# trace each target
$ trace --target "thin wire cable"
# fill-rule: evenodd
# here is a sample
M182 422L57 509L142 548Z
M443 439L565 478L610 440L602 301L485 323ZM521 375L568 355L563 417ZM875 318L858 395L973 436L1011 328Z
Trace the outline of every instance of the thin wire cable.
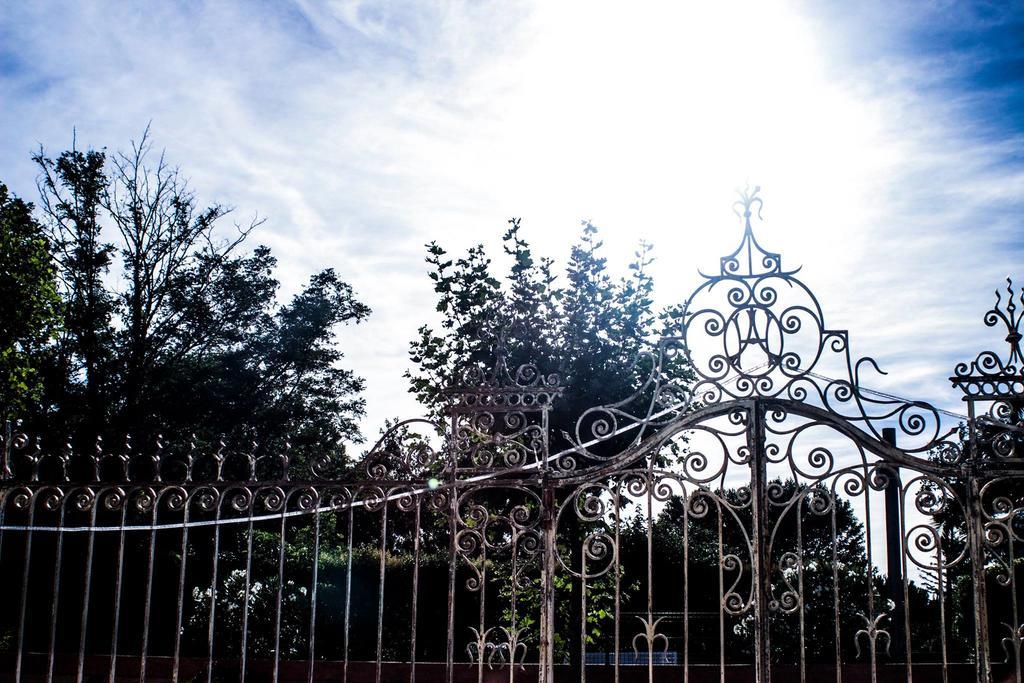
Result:
M417 496L437 490L452 488L452 484L432 485L428 485L379 498L315 507L309 509L217 520L196 520L188 522L150 525L85 526L67 527L15 525L0 525L0 531L33 531L70 533L94 531L158 531L257 522L296 517L317 513L334 512L363 507L369 504L379 505L411 496ZM664 416L686 407L689 403L679 402L660 411L648 418L617 429L608 436L594 439L547 456L545 463L555 460L606 440L611 437L625 434ZM457 481L458 486L492 480L508 472L492 472L478 475ZM915 401L872 389L857 387L861 392L868 393L891 400L914 404ZM937 412L958 419L966 420L967 416L936 408ZM823 381L835 382L839 380L808 371L807 374ZM540 461L522 467L523 471L538 469ZM732 383L740 379L738 375L722 383ZM745 372L754 372L768 364L766 363ZM362 482L354 484L360 487Z
M389 495L382 499L361 500L282 513L269 513L262 515L216 520L197 520L186 523L171 523L156 525L122 525L107 527L78 526L74 527L32 526L33 531L79 532L93 530L99 531L166 530L244 523L274 520L312 514L318 512L330 512L362 507L370 503L377 505L412 496L452 487L452 484L439 484L435 486L427 486ZM608 436L597 438L547 456L543 461L546 463L604 441L611 437L630 432L650 422L685 407L687 402L680 402L662 410L646 419L618 429ZM494 479L508 473L504 471L482 474L459 480L456 485L460 486ZM0 525L0 531L26 531L31 527L24 525ZM540 466L540 462L533 462L521 468L523 470L534 470ZM373 481L353 483L356 487ZM737 377L727 381L736 381Z
M861 393L866 393L890 400L908 404L920 403L919 401L864 387L858 385L857 390ZM935 412L960 420L969 420L968 416L932 406L930 406ZM805 374L824 381L835 382L842 381L830 377L812 372L808 372Z

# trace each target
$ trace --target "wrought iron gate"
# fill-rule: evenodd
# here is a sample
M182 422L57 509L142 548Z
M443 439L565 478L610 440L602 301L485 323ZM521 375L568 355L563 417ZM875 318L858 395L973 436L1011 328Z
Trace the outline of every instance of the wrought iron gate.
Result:
M868 389L861 379L878 365L851 353L847 332L829 329L815 296L754 237L751 221L762 205L755 189L735 204L745 230L740 244L690 297L675 334L661 339L629 369L641 378L636 394L579 414L573 433L553 434L548 419L562 392L559 378L529 365L509 368L503 332L493 339L494 364L470 366L448 393L448 421L412 420L395 425L371 450L358 472L337 469L337 463L296 457L282 445L167 444L158 436L113 444L99 439L86 451L8 430L3 456L0 513L0 564L8 605L0 613L0 656L5 680L540 680L846 680L1020 680L1024 623L1017 588L1024 527L1024 383L1019 310L1024 298L1009 286L983 320L1007 330L1008 356L987 352L957 367L951 380L964 393L965 417Z

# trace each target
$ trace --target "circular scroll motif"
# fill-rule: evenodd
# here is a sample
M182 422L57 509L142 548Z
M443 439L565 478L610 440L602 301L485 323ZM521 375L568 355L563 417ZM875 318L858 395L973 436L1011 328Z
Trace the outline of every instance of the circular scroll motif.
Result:
M736 378L732 386L722 388L731 396L775 395L793 380L803 376L816 365L824 349L827 335L820 306L809 289L789 273L782 272L749 277L725 275L711 278L695 292L687 305L683 330L687 358L701 380L718 384L727 379Z

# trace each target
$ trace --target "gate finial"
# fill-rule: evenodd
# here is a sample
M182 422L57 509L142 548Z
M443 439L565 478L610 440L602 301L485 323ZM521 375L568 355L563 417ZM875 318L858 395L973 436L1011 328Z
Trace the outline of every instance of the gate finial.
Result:
M509 366L509 325L500 325L488 338L493 358L490 363L470 362L460 369L453 385L445 391L448 401L448 413L452 423L455 469L465 473L515 468L534 465L544 469L547 465L547 444L548 416L553 400L563 392L558 374L544 374L532 363L524 363L513 368Z
M1020 371L1024 371L1024 355L1022 355L1021 345L1022 335L1020 330L1022 317L1014 301L1014 292L1012 278L1008 275L1006 279L1007 285L1006 290L1008 294L1007 303L1004 311L1000 309L1001 296L998 290L996 291L997 303L989 313L992 318L990 325L995 325L997 319L1002 321L1007 329L1006 341L1010 346L1010 353L1007 363L1009 367L1015 367ZM1024 288L1022 287L1017 296L1023 307L1024 305Z
M757 207L757 215L758 219L762 219L761 212L763 205L763 201L758 195L761 189L760 185L754 186L752 190L748 182L744 188L735 190L740 198L734 202L733 207L735 214L745 219L747 231L751 229L750 222L750 218L752 214L752 208L756 203ZM739 211L742 206L742 212Z
M752 228L751 217L755 214L760 221L763 201L759 195L760 185L751 188L749 184L742 189L737 189L738 198L733 204L733 212L744 221L744 232L740 243L734 251L720 259L720 277L736 277L749 278L778 273L783 274L781 266L781 254L765 250L757 241Z
M978 416L972 425L972 452L976 458L985 458L992 455L1002 458L1019 457L1024 451L1024 356L1021 349L1021 329L1024 305L1024 289L1015 292L1011 278L1007 277L1005 290L1008 295L1004 305L1002 293L996 289L996 304L985 313L983 320L988 327L1006 326L1005 340L1010 348L1005 358L990 350L979 353L974 361L958 363L950 382L964 393L963 399L971 406L971 414Z
M1021 347L1022 337L1021 329L1024 318L1024 288L1015 291L1011 277L1006 277L1006 289L1007 297L1004 305L1002 292L995 290L996 302L985 314L983 319L987 327L1006 326L1005 340L1010 348L1005 359L995 352L990 350L979 353L974 361L958 363L950 382L964 392L964 400L1022 401L1024 397L1024 354Z

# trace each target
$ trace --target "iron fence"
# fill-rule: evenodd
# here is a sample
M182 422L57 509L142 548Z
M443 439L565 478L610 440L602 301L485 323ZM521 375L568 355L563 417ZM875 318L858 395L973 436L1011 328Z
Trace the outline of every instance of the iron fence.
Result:
M776 253L761 248L750 225L762 202L754 190L736 202L744 237L688 300L678 334L660 339L636 363L644 378L634 395L583 411L572 434L552 434L549 417L562 392L559 378L529 366L509 368L504 334L493 339L494 364L469 367L450 390L446 421L411 420L392 427L354 472L274 445L99 439L87 449L35 438L12 427L5 438L0 487L0 568L7 604L0 612L0 667L11 680L508 680L686 680L1021 680L1022 605L1017 591L1024 523L1024 469L1021 453L1024 400L1019 309L1024 300L1010 285L983 319L990 326L1006 326L1009 355L986 352L956 368L950 381L964 393L966 416L867 389L861 378L878 365L851 353L846 331L828 329L819 302Z

